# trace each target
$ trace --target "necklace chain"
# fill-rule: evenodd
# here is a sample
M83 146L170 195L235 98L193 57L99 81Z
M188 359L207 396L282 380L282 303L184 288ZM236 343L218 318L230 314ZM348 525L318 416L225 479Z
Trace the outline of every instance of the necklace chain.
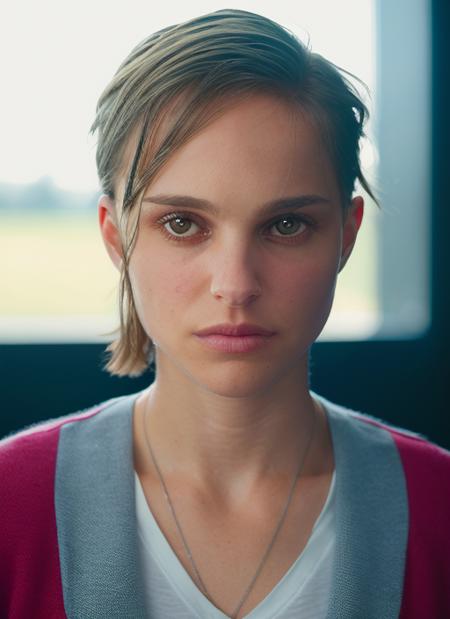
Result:
M239 612L250 593L268 557L286 517L288 509L292 499L296 484L300 476L314 436L316 425L317 414L313 413L313 424L307 445L291 485L287 500L270 541L252 579L242 595L238 604L229 618L236 619ZM147 431L148 404L145 409L144 418L144 434L147 445L149 451L171 513L186 553L196 576L197 581L205 596L213 603L213 601L201 577L193 556L186 539L169 494L168 489L152 448Z

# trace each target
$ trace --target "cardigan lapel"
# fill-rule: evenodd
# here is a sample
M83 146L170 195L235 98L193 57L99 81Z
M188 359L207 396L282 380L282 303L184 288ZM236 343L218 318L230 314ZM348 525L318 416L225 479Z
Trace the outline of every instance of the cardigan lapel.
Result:
M62 426L58 450L55 485L55 504L65 608L69 619L81 617L100 619L115 617L142 619L146 618L143 588L139 567L137 544L132 441L132 415L134 402L139 393L113 400L97 414ZM333 563L333 580L327 619L397 619L400 611L408 532L408 500L402 464L393 439L388 430L363 421L370 417L355 413L314 394L325 405L331 431L336 467L336 548Z
M327 619L397 619L400 612L406 556L409 514L406 484L402 465L394 440L388 430L368 422L363 418L383 423L367 415L362 415L334 404L319 396L328 413L335 457L336 477L336 549L334 559L332 588Z
M126 617L130 619L143 619L146 615L138 558L134 489L134 473L132 443L132 415L134 401L138 394L113 399L98 413L88 418L62 425L59 441L55 483L55 506L65 609L68 619L88 618L107 619L114 617Z

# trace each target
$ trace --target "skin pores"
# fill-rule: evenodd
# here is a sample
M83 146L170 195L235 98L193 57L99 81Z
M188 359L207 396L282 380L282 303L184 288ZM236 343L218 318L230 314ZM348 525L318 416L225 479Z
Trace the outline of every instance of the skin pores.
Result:
M352 249L362 217L362 198L354 198L344 222L339 189L335 172L316 128L307 117L281 101L266 95L255 95L230 108L173 154L145 192L146 199L164 194L191 196L212 202L217 212L206 212L193 208L143 203L138 235L129 266L135 304L141 323L155 345L157 374L153 387L158 395L159 407L169 410L202 411L211 419L215 410L244 411L248 420L264 411L294 410L303 404L310 406L307 362L308 350L323 328L330 312L338 273ZM266 345L251 353L229 354L207 349L193 334L216 323L254 323L276 333ZM316 196L312 203L299 209L287 209L271 215L262 214L262 205L272 200L295 196ZM114 238L103 224L105 242ZM125 181L119 178L118 204ZM161 221L179 215L178 221Z

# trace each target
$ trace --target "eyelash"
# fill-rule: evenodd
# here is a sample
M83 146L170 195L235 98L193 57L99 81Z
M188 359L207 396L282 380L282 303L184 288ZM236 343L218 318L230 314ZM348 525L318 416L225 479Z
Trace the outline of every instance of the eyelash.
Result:
M182 218L183 220L192 222L201 227L201 224L196 217L186 212L181 211L167 214L156 222L167 239L176 242L191 242L199 235L185 236L177 236L171 233L165 228L165 224L178 218ZM300 223L306 226L306 231L291 235L275 235L275 238L280 239L285 243L291 244L299 239L299 237L303 237L307 230L315 227L315 223L309 219L293 213L287 213L271 221L267 226L270 228L284 219L292 219L294 223ZM200 236L206 236L205 234Z

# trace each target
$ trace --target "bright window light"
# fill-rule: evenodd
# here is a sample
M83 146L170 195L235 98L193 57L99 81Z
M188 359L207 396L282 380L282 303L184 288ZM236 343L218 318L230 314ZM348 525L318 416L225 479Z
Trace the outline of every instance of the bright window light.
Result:
M117 326L117 274L104 249L98 227L96 209L98 186L94 158L95 144L88 134L99 95L129 51L141 40L158 29L224 7L222 3L204 0L156 6L139 0L129 0L126 5L97 0L93 3L62 3L55 0L12 2L1 27L0 48L3 99L0 120L0 248L5 257L0 275L0 342L89 342L110 340L107 333ZM397 131L408 134L411 121L425 146L429 135L422 115L428 111L426 98L409 107L412 116L402 115L396 95L396 85L403 80L412 92L429 86L426 82L416 87L412 74L394 75L393 59L385 58L376 45L394 35L383 26L386 16L373 0L314 0L295 3L285 0L276 3L259 1L228 2L226 6L257 12L273 19L294 32L313 49L365 81L372 96L362 95L372 114L362 152L363 170L380 194L382 209L381 213L366 195L365 217L355 250L339 278L333 311L320 339L329 340L413 335L426 328L428 317L426 242L429 224L426 217L427 175L418 178L405 159L391 162L401 145L392 146ZM409 204L422 200L418 225L404 225L404 202L399 198L407 186ZM426 29L418 0L407 3L409 17L415 10L422 21L410 35L414 49L428 41L420 30ZM419 290L414 285L418 267L413 260L415 272L408 271L409 251L413 242L421 248ZM417 151L407 153L410 166L424 164ZM407 61L407 33L402 29L402 49L395 49ZM398 13L407 0L403 0L382 11ZM426 52L415 71L427 71ZM402 237L402 266L398 267L399 233ZM410 174L420 186L411 185Z

